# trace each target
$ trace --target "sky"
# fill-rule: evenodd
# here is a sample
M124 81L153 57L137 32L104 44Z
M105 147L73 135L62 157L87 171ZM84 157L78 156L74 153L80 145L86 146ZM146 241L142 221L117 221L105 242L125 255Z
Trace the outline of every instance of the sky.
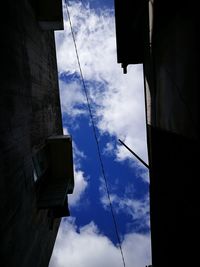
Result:
M146 130L142 65L128 66L128 74L123 74L120 64L117 64L114 9L112 0L88 0L76 1L68 1L71 21L82 71L92 113L104 169L113 209L115 216L126 267L144 267L151 264L151 251L149 209L149 177L148 170L123 146L118 142L119 138L148 164L146 137ZM99 160L96 142L79 69L65 3L63 1L64 30L55 32L60 95L64 134L71 134L73 143L74 170L75 186L74 193L69 198L70 217L62 218L49 267L121 267L123 264L106 190L104 178Z

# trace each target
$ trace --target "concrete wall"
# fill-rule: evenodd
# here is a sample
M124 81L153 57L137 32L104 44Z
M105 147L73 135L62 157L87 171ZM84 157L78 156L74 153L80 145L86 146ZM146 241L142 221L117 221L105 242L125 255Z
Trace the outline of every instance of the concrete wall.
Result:
M199 26L197 10L197 5L191 2L184 3L178 0L174 1L164 1L155 0L153 6L154 11L152 43L152 53L145 63L145 74L149 84L150 93L147 99L147 109L150 109L151 119L148 128L148 143L150 163L150 202L151 224L152 246L152 262L154 267L164 266L195 266L198 259L198 248L197 243L200 235L199 226L200 222L199 215L200 209L199 204L199 180L198 176L199 168L199 163L198 156L200 147L199 144L199 90L198 80L199 72L198 68L199 52Z
M33 176L33 170L32 153L35 148L43 144L47 137L56 134L62 134L62 126L60 105L57 76L57 70L54 37L54 31L42 31L37 22L34 7L34 1L23 0L17 1L5 1L3 10L5 19L1 25L1 49L0 110L0 214L1 218L0 227L0 265L3 267L17 266L24 267L43 267L48 266L49 259L51 255L59 224L59 219L55 223L53 229L51 229L51 221L47 214L46 210L42 211L37 209L36 200L36 188Z
M157 127L191 138L198 138L199 131L198 128L199 120L198 109L198 79L199 75L198 71L199 57L199 42L198 40L199 26L197 22L198 17L195 5L191 3L181 3L181 1L175 1L170 4L170 2L165 4L155 1L153 36L152 41L154 72L157 75L154 75L154 89L152 92L152 98L154 99L152 117L152 124Z

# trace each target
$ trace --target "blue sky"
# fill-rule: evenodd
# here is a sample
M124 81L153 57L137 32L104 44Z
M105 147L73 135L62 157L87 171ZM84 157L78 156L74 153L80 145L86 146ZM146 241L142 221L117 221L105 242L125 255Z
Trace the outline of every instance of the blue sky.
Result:
M128 75L124 75L120 66L117 62L113 1L109 0L105 1L95 0L85 1L69 1L69 10L77 45L80 61L93 115L103 162L113 207L115 213L123 251L125 257L126 267L133 266L142 267L151 263L149 217L148 172L117 140L121 139L136 152L136 153L148 163L146 141L144 98L142 66L128 66ZM117 246L117 240L105 188L105 184L97 152L97 148L82 84L66 9L65 3L63 8L64 20L64 31L55 32L59 79L59 83L64 133L71 135L73 140L75 187L74 194L69 196L69 204L71 216L62 220L51 260L50 267L98 267L123 266L120 252Z

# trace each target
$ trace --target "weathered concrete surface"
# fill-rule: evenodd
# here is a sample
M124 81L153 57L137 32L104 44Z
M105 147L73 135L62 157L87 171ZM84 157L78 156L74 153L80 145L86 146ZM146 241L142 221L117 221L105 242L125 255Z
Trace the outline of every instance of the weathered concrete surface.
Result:
M198 41L199 28L197 10L197 6L190 3L181 3L179 0L174 1L172 6L168 4L163 4L156 0L154 11L154 28L153 32L152 45L155 75L154 80L154 88L151 92L151 96L154 101L152 108L152 125L171 132L182 135L189 138L195 139L199 139L199 131L198 127L199 123L199 101L198 78L199 74L198 70L199 58L199 39Z
M24 267L43 267L48 266L49 259L51 255L59 224L59 220L57 220L52 230L49 228L51 223L46 211L38 211L36 204L36 190L33 177L33 171L32 152L35 147L41 145L47 137L56 134L62 134L62 126L60 105L57 76L57 70L55 50L54 35L53 31L42 31L37 23L34 8L34 1L30 4L28 0L13 1L6 1L4 6L5 18L1 25L1 57L0 102L0 214L1 218L0 229L0 265L3 267L17 266Z
M152 247L152 265L165 267L172 266L195 266L199 256L198 242L200 234L199 227L200 223L199 214L200 210L199 205L199 178L197 174L199 171L199 161L198 156L200 147L199 132L199 88L198 84L199 70L198 66L199 54L199 21L197 12L198 8L196 3L185 2L177 0L167 2L155 0L153 4L154 12L152 39L152 58L146 63L152 66L148 69L145 65L146 77L150 77L149 82L151 101L150 105L151 109L151 123L148 127L148 134L150 165L150 204Z

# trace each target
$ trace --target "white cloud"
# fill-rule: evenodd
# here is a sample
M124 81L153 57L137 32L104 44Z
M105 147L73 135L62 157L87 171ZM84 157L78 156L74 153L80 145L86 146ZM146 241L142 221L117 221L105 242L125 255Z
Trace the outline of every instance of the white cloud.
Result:
M115 148L115 146L113 142L109 142L107 143L106 144L106 145L103 151L104 156L105 155L109 155L107 156L112 155L113 155Z
M108 237L100 233L97 227L93 222L78 229L73 219L69 220L63 220L60 226L56 242L53 253L51 259L49 267L64 267L68 266L75 267L110 267L112 266L119 267L123 266L120 252L118 248L110 241ZM150 250L150 239L149 235L145 235L133 233L127 234L122 242L122 247L127 267L137 266L138 267L143 267L149 264L151 259Z
M74 175L75 185L73 194L69 194L68 197L69 207L76 206L80 203L81 198L83 195L88 185L87 178L85 176L84 172L80 170L76 170L75 168L74 173Z
M149 235L145 235L133 233L134 234L129 234L125 236L123 244L125 257L128 264L127 263L127 267L137 266L138 267L143 266L143 267L148 265L151 264L151 255L150 251L151 251L150 237Z
M69 9L80 59L82 69L85 80L91 82L88 90L92 103L99 108L95 110L96 124L102 134L107 133L121 139L135 151L142 159L147 160L145 137L145 122L142 71L142 66L128 66L128 75L123 75L121 67L117 63L116 57L115 36L115 29L113 12L106 10L102 10L97 13L88 6L82 6L81 2L73 1L73 5ZM119 250L106 236L99 232L98 228L93 222L79 229L78 229L72 217L70 221L63 220L59 230L53 254L50 263L50 267L63 267L67 266L76 267L110 267L112 266L119 267L123 266ZM67 16L66 10L64 10L65 26L65 30L56 32L56 40L57 58L59 74L62 75L62 73L75 74L79 71ZM150 252L150 236L133 233L129 233L124 238L122 242L122 246L124 253L127 267L135 266L140 267L150 264L151 257ZM86 114L85 105L85 97L82 90L81 83L75 78L66 82L60 80L60 88L62 111L72 117L72 119ZM132 216L136 216L137 211L137 218L141 218L145 214L145 210L142 204L128 198L120 198L112 193L111 197L113 202L120 212L124 209ZM74 193L69 200L71 206L77 205L80 201L83 194L88 186L86 177L81 168L80 162L76 158L75 175L75 180L76 184ZM107 153L113 152L118 160L132 159L132 156L125 148L118 144L113 144L113 149L108 144L104 151ZM75 153L80 157L84 156L78 149ZM104 85L104 90L94 82L98 82Z
M74 159L75 169L77 170L81 169L81 164L82 160L86 159L87 158L84 152L80 150L74 141L73 142L73 153Z
M70 135L68 129L65 127L63 127L63 134L66 135Z
M150 228L149 201L149 195L147 195L143 198L142 199L138 199L134 198L134 188L131 187L131 188L131 192L129 186L128 185L123 196L123 197L117 195L111 192L110 195L110 199L115 212L120 213L124 213L129 214L132 218L132 220L136 222L136 221L140 223L140 228L146 227ZM109 200L106 192L105 184L103 180L104 179L100 179L100 185L99 189L100 195L100 200L103 206L106 210L110 208L109 206L110 206ZM132 197L131 195L130 197L131 193L132 190Z
M69 207L76 206L80 204L80 201L83 196L86 189L88 185L88 177L86 177L84 172L81 169L81 160L86 158L86 156L83 151L81 151L73 140L72 141L73 153L74 171L74 179L75 183L74 190L73 194L69 194L68 197ZM65 126L63 129L64 134L69 134L69 132L67 128Z
M106 132L117 137L117 139L120 139L145 161L147 161L146 140L145 117L144 103L143 86L143 82L141 73L142 71L141 66L134 66L136 67L131 67L129 73L125 76L126 78L119 76L116 80L112 82L112 87L110 86L107 93L106 93L101 97L97 97L95 98L100 99L101 103L100 107L97 112L97 113L100 118L98 125L102 132ZM125 147L118 143L117 146L117 159L119 160L130 159L134 161L135 159L129 151ZM117 77L117 73L115 76Z
M126 198L127 197L122 198L115 196L114 199L113 204L116 208L117 206L118 211L125 212L130 215L131 215L133 220L136 220L141 223L140 224L141 227L150 227L149 208L149 200L147 196L143 199L142 200Z
M149 171L146 169L145 171L143 168L141 172L138 172L138 176L143 179L143 181L147 182L148 184L150 182L149 177Z
M73 30L75 34L77 47L79 54L81 65L84 71L84 77L88 80L102 80L105 76L109 77L112 72L112 68L115 64L116 60L114 56L115 50L114 22L113 16L111 16L109 10L103 10L98 14L88 6L84 6L78 1L73 1L73 3L69 9ZM72 73L78 70L78 68L75 51L68 19L66 8L64 6L64 27L65 31L56 32L56 42L58 66L59 72L68 71Z
M89 8L89 5L84 6L79 2L74 1L69 9L79 55L83 73L85 80L100 82L105 85L105 89L102 93L102 88L95 85L92 88L93 82L87 89L90 94L91 102L98 106L94 117L98 119L97 126L102 133L107 133L121 139L143 159L147 162L146 134L145 123L144 97L142 69L142 65L128 66L128 75L124 75L120 66L117 62L116 51L115 28L115 24L113 12L105 9L97 13ZM65 30L56 32L56 37L57 57L59 73L67 72L72 74L79 71L73 41L71 35L66 9L64 9L65 26ZM73 116L77 116L85 114L85 110L77 104L84 104L84 98L81 91L80 84L74 81L71 85L60 85L66 89L61 91L62 106L64 111ZM127 159L135 160L131 154L125 148L118 144L117 149L113 150L117 159L121 161Z
M76 81L70 82L71 83L66 83L60 80L59 81L59 87L60 93L61 105L62 113L65 114L65 113L73 119L75 116L79 116L85 114L86 110L85 112L84 106L85 100L80 84Z
M74 164L74 177L75 185L73 194L69 194L68 196L68 200L69 204L70 207L79 205L81 200L88 185L88 177L86 177L84 172L81 169L81 160L86 158L86 156L83 151L79 150L79 149L74 141L73 142L73 146Z

